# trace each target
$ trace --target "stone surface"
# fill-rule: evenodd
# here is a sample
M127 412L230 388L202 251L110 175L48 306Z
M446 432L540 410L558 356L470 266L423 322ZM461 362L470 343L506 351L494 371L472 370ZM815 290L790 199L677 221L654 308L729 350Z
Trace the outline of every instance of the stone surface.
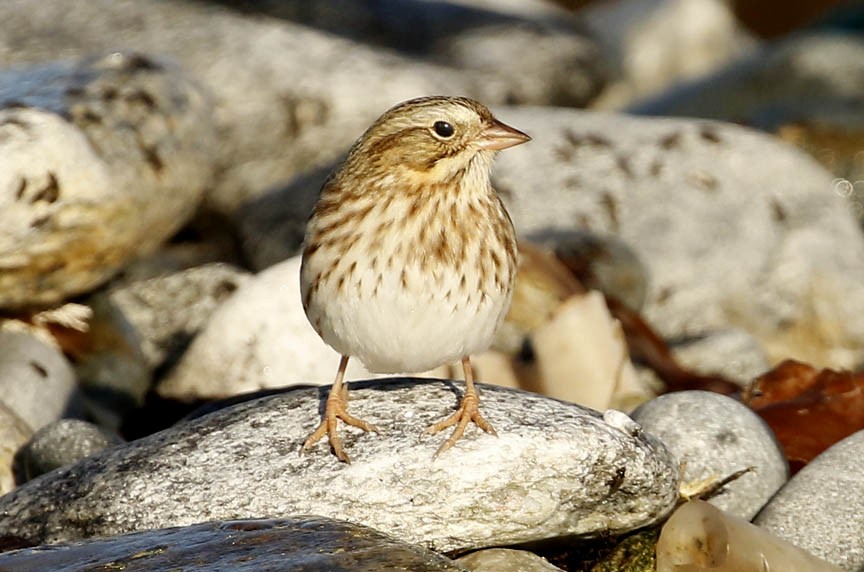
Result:
M96 296L88 300L93 316L84 332L79 337L74 366L81 390L86 400L88 413L103 426L117 430L127 414L142 405L153 381L153 370L143 353L141 339L122 313L105 298Z
M859 79L864 73L864 38L859 34L836 31L810 31L772 44L724 71L631 107L631 111L639 114L691 116L739 122L773 133L805 150L829 169L840 179L832 190L843 197L860 219L864 220L864 89Z
M613 297L638 312L644 305L649 279L645 266L630 246L614 235L601 235L574 229L570 231L552 233L544 237L544 241L577 277L586 288L600 290L606 297Z
M632 413L633 419L642 425L643 429L661 440L683 465L683 483L690 483L705 479L722 479L739 470L753 467L753 471L726 485L720 494L710 499L712 504L736 516L750 520L788 479L788 469L785 458L770 429L753 411L739 402L723 395L701 391L685 391L663 395L644 404Z
M112 53L69 64L52 64L0 72L0 294L0 308L55 304L102 284L132 258L151 251L184 224L195 210L213 173L214 129L212 110L203 91L176 68L151 57L132 53Z
M392 49L459 69L472 70L506 80L508 88L506 101L516 104L552 104L582 107L600 90L606 72L602 55L586 33L574 26L574 19L567 11L536 0L523 0L520 4L483 0L434 1L414 0L384 4L371 0L320 0L311 4L303 0L259 1L246 4L246 9L284 18L356 40Z
M642 96L657 92L672 84L710 72L745 53L754 43L737 22L729 4L723 0L617 0L613 2L596 2L578 12L617 68L618 77L595 104L605 108L618 107Z
M0 395L0 399L34 430L38 429L65 416L74 416L81 413L80 395L77 388L75 375L72 368L60 350L25 332L9 331L0 331Z
M650 281L643 316L666 338L683 338L732 327L742 328L758 339L771 359L791 357L819 365L850 368L864 359L864 288L864 238L844 199L832 191L834 177L803 153L766 135L736 126L689 119L643 118L560 109L498 109L498 118L525 129L535 140L510 150L496 161L493 178L522 237L533 238L578 227L597 233L613 233L630 246L647 268Z
M769 370L771 366L764 351L756 339L744 330L731 328L704 333L697 338L677 341L671 347L673 355L680 365L700 373L720 375L745 387L757 377Z
M181 570L185 572L207 572L225 570L236 572L377 572L387 570L409 570L419 572L458 572L463 569L441 555L399 541L366 527L320 517L309 516L264 520L239 520L196 524L191 526L147 531L109 538L57 546L28 548L0 555L0 569L21 572L78 572L121 569L127 572L162 572L168 570Z
M631 106L631 112L655 115L681 115L739 122L769 131L775 131L789 123L817 121L840 127L844 125L863 127L861 94L864 89L858 79L864 72L864 62L860 56L864 46L864 38L851 33L823 32L802 34L769 45L728 69L697 82L674 89L653 99Z
M504 571L523 572L561 572L560 568L549 563L546 559L527 551L501 548L494 548L477 551L457 559L456 563L472 572L500 572Z
M107 304L120 315L125 323L132 327L141 343L141 349L151 367L159 367L169 358L178 357L222 302L233 294L247 279L248 273L227 264L214 263L140 281L127 281L113 286L97 296L107 299Z
M864 521L861 517L864 512L864 497L859 493L864 487L864 431L859 431L836 444L814 459L787 483L758 515L754 522L771 533L803 549L848 571L864 570Z
M126 48L173 57L214 94L215 116L220 123L218 147L211 157L222 169L206 199L208 206L222 213L232 213L239 205L298 174L330 162L345 150L374 119L394 104L421 95L449 93L472 96L488 104L507 102L517 75L456 69L362 44L276 18L254 18L208 2L164 2L157 0L94 0L80 4L72 14L63 0L47 0L34 4L27 0L11 0L0 3L0 19L8 33L0 34L0 63L14 64L55 59L116 48L119 33Z
M20 447L29 440L33 432L29 425L25 422L13 411L0 400L0 496L14 489L20 473L16 465L16 456Z
M35 433L22 449L20 453L25 477L29 480L63 466L69 465L98 452L110 446L119 444L123 441L115 434L109 432L89 422L71 419L63 419L45 426Z
M404 540L445 552L509 544L557 536L612 534L655 523L671 510L678 497L678 466L663 446L622 414L600 417L596 412L533 394L482 385L482 413L498 429L498 439L471 427L457 445L433 461L432 454L446 435L422 436L423 428L454 410L460 389L453 381L404 379L352 384L351 412L383 428L382 436L345 430L346 448L354 464L340 464L322 443L305 455L297 455L303 441L316 424L325 390L303 389L236 405L97 455L33 480L0 499L0 535L35 543L48 543L212 520L297 514L336 517L373 527Z
M296 383L332 383L339 363L339 355L323 342L308 322L302 307L299 276L300 258L295 257L258 274L247 281L217 309L204 329L193 341L177 366L158 384L157 391L162 397L186 400L220 398L261 389L287 386ZM370 377L369 373L357 359L350 361L346 375L348 380Z

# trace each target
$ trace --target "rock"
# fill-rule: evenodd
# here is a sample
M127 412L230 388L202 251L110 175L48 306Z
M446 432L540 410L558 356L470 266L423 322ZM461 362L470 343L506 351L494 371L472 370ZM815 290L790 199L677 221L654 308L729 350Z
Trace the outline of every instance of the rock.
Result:
M706 333L696 338L677 341L672 347L674 357L682 366L703 374L721 375L725 378L738 383L744 388L757 377L772 368L764 351L753 336L741 329L730 328Z
M633 100L659 91L671 84L696 77L717 69L751 49L754 43L736 20L729 3L722 0L618 0L614 2L596 2L578 12L616 67L620 77L609 86L594 106L604 108L619 107Z
M168 570L182 570L186 572L207 572L215 570L265 570L269 572L330 572L334 571L377 572L384 570L408 570L420 572L458 572L462 570L449 559L417 546L406 544L367 527L327 518L310 516L262 520L240 520L213 522L182 527L148 531L79 543L31 548L0 554L0 568L20 572L81 572L85 570L122 568L125 572L158 572Z
M683 465L683 483L693 483L706 479L722 479L739 470L754 467L752 471L725 486L721 494L710 499L712 504L738 517L750 520L788 479L788 468L784 456L769 427L748 407L728 397L704 391L684 391L661 396L640 406L632 415L645 431L659 438Z
M29 440L33 432L29 425L23 420L11 409L0 400L0 496L14 489L21 473L16 465L16 456L20 447Z
M552 572L561 571L561 569L551 564L545 559L530 552L519 550L499 548L493 548L478 551L457 559L456 563L472 572L495 572L508 571L531 572Z
M213 93L221 135L205 139L220 143L210 158L222 168L206 198L208 208L230 215L239 205L303 172L325 165L343 153L371 122L392 105L416 96L442 93L469 95L488 104L503 103L509 98L517 75L464 70L427 62L318 31L277 18L253 18L212 3L147 0L93 0L77 7L73 16L63 0L46 0L34 5L27 0L12 0L0 3L0 17L5 29L15 31L0 37L0 63L11 64L66 58L79 54L115 49L119 33L126 48L145 53L160 53L177 61Z
M299 276L300 258L296 257L276 265L249 279L216 310L201 333L197 335L177 366L158 384L157 391L161 397L185 400L221 398L262 389L287 386L293 383L332 383L339 363L339 355L324 343L308 322L302 307ZM351 380L371 376L356 359L349 362L346 379Z
M102 426L117 430L129 413L142 405L153 381L153 371L142 351L142 342L136 331L117 308L113 306L107 298L96 296L89 300L93 315L76 349L75 371L85 398L88 412Z
M790 357L824 366L851 367L864 360L864 322L856 317L864 313L864 239L843 198L830 193L834 177L804 154L763 134L731 125L685 119L638 118L561 109L508 109L496 113L505 122L525 128L535 139L498 158L493 176L520 234L528 239L580 227L595 233L615 235L631 247L646 267L650 279L643 315L665 338L676 339L734 327L746 330L762 344L771 360ZM782 190L777 187L777 173L784 173Z
M443 1L416 1L382 5L374 1L319 0L313 4L300 0L277 2L254 2L253 9L308 25L365 43L371 43L459 69L471 70L507 81L507 102L525 104L552 104L584 107L603 85L606 71L602 55L587 34L576 27L574 18L566 11L536 0L523 0L518 7L497 1L471 0Z
M106 299L107 304L114 308L134 330L141 342L141 349L149 365L154 368L162 366L166 359L179 357L197 333L205 325L216 308L246 281L248 273L227 264L213 263L139 281L127 281L113 286L96 296Z
M644 305L649 279L645 266L631 247L614 235L601 235L575 230L566 232L554 232L549 236L542 237L544 242L554 249L556 254L587 288L599 290L606 296L615 298L634 311L639 311Z
M0 394L3 402L35 431L62 417L81 415L81 403L74 372L68 361L58 349L25 332L0 330Z
M357 522L438 551L456 551L570 535L614 534L658 522L672 509L678 497L678 466L664 447L623 414L600 416L596 412L533 394L481 385L483 413L498 431L498 438L471 428L457 445L435 460L431 458L444 436L422 436L425 426L453 411L459 390L454 381L401 379L352 384L351 412L383 428L384 434L359 434L357 429L344 430L346 447L355 464L339 463L322 443L304 456L298 455L302 442L318 422L323 391L316 388L293 391L236 405L96 455L33 480L0 499L0 535L32 544L66 541L211 520L293 514L314 514Z
M52 64L0 72L0 206L0 308L58 304L68 297L93 289L118 272L129 259L150 252L182 226L194 212L212 175L215 134L211 109L203 92L177 68L140 54L114 53L72 64Z
M864 47L864 39L858 34L835 31L822 31L798 34L774 43L727 69L690 85L683 86L631 107L630 111L638 114L692 116L737 122L773 133L807 151L841 179L833 189L842 194L848 185L847 202L864 219L864 162L860 153L864 143L864 90L857 78L864 74L864 60L860 56Z
M772 499L754 520L755 524L775 535L849 571L864 569L864 521L859 517L864 511L864 497L857 493L864 487L864 431L859 431L836 444L817 457L793 477Z
M29 480L63 466L69 465L109 447L123 442L121 438L89 422L71 419L63 419L50 424L38 430L22 449L20 455L23 460L25 477Z

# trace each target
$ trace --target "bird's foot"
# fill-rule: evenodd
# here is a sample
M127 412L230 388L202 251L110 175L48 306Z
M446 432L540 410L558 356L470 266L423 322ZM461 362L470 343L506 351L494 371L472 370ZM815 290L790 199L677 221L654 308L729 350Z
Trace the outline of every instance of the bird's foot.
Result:
M336 457L342 462L350 463L350 459L344 451L343 442L337 431L339 418L348 425L354 426L369 432L382 433L379 428L363 420L349 414L347 410L347 391L336 392L331 391L326 403L323 417L318 427L306 440L301 449L301 455L307 451L326 435L328 435L331 448Z
M423 433L430 434L435 434L448 427L456 425L455 429L448 439L444 441L432 458L436 458L442 453L453 446L464 434L469 422L473 422L484 431L493 435L498 436L492 425L479 413L479 395L474 391L467 391L463 397L458 410L448 417L428 427Z

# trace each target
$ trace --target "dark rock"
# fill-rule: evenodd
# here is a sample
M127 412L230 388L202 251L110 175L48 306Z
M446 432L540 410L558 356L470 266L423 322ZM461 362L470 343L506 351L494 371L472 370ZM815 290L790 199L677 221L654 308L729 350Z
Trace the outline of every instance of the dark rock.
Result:
M268 520L235 520L148 531L79 543L28 548L0 555L0 570L14 570L18 572L80 572L121 569L126 572L160 572L168 570L182 570L186 572L209 572L218 570L284 572L370 572L405 570L420 572L458 572L462 569L447 558L419 547L401 542L367 527L321 517L309 516Z

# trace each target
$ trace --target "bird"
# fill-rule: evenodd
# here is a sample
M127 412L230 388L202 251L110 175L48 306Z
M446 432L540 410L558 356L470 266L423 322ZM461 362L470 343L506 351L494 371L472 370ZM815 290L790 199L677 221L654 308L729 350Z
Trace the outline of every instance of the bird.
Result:
M530 141L530 136L496 119L487 107L473 99L453 96L429 96L406 101L389 109L364 132L325 181L306 227L300 273L302 304L309 322L325 343L342 355L320 423L302 445L301 455L327 435L332 452L342 462L351 463L338 432L338 421L377 434L381 429L348 413L348 386L343 377L350 358L358 358L369 371L379 373L415 373L461 361L466 385L457 411L429 427L425 433L434 434L455 425L452 435L439 446L434 458L455 445L471 422L490 434L498 435L479 410L479 399L469 357L488 348L509 307L519 258L513 221L489 180L493 160L499 151Z

